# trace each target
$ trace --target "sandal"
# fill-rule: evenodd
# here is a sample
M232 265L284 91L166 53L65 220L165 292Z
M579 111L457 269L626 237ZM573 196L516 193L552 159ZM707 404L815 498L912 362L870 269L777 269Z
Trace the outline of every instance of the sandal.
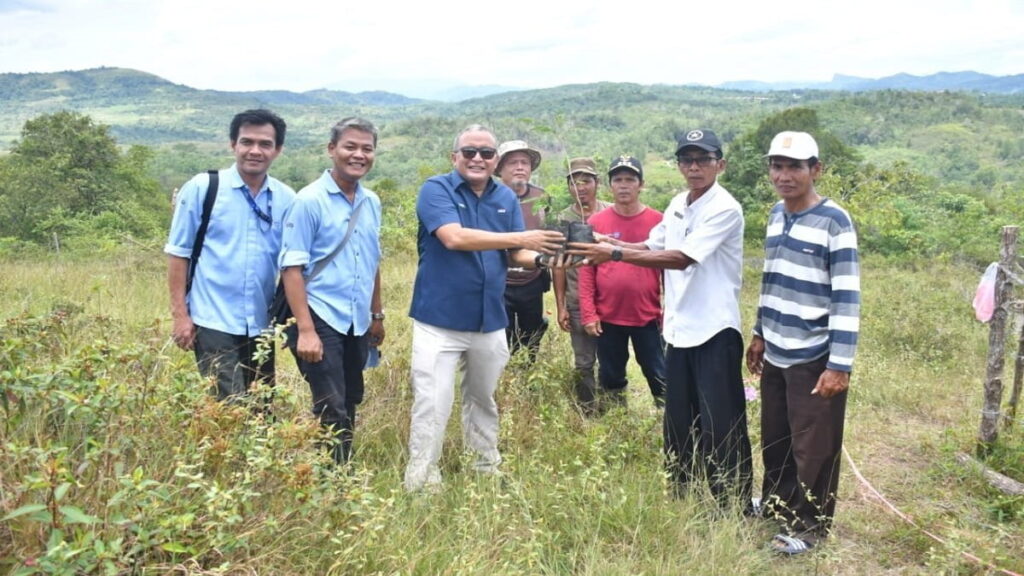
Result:
M773 551L788 556L793 556L802 554L812 549L814 544L805 540L779 533L775 535L772 539L770 546Z

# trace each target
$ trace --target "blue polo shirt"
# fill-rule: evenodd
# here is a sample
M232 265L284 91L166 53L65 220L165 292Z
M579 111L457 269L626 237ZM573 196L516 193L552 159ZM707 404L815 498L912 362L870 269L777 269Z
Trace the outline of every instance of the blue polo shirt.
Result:
M344 334L352 327L354 335L364 335L371 324L370 307L375 279L381 257L380 232L382 213L380 199L375 193L359 184L356 191L354 203L349 201L332 177L330 170L325 170L321 177L301 190L286 215L280 259L280 267L303 266L303 275L308 276L319 261L331 254L345 236L356 205L368 202L361 210L352 233L344 247L306 287L308 306L334 330Z
M504 295L508 259L506 250L463 251L447 249L435 235L436 230L446 224L457 223L464 227L496 232L518 232L524 229L519 203L513 191L503 184L490 180L484 193L479 198L456 170L447 174L431 177L422 185L417 199L419 264L414 286L410 315L415 320L438 327L457 331L488 332L504 329L508 323L504 303Z
M254 200L259 209L271 215L272 223L268 224L257 216L245 197L251 193L242 180L235 164L228 169L219 171L218 191L190 293L186 297L190 316L196 325L234 335L256 336L269 325L267 309L273 298L277 274L277 257L280 249L283 218L296 193L289 187L268 175ZM177 203L164 253L189 259L201 219L202 209L210 177L203 173L194 177L180 188L176 198Z

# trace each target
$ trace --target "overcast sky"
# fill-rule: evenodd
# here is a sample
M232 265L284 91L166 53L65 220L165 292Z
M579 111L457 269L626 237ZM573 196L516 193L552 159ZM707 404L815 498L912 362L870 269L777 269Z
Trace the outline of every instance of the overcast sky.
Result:
M688 1L670 0L519 0L515 2L384 0L369 1L259 0L0 0L0 72L47 72L107 66L139 69L194 88L228 90L280 89L302 91L324 87L352 91L379 89L397 91L410 86L498 85L528 88L606 81L652 84L717 84L732 80L789 81L828 81L835 73L874 78L905 72L921 76L942 71L972 70L997 75L1024 74L1024 0L914 0L793 0L778 2L723 0Z

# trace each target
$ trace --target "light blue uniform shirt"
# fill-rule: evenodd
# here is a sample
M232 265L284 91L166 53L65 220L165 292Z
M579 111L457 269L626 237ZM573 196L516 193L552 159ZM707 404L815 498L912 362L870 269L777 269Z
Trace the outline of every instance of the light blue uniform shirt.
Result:
M371 321L370 305L376 276L381 257L380 234L382 215L380 199L375 193L358 184L354 203L350 203L333 178L330 170L326 170L319 179L300 190L285 218L280 267L303 266L303 275L308 276L317 263L330 255L345 236L356 204L365 202L369 203L361 209L354 229L344 248L331 261L306 287L308 304L311 310L335 330L345 335L351 327L355 335L363 335L368 331Z
M251 193L242 180L235 164L219 172L218 192L191 289L186 299L192 321L199 326L235 335L256 336L269 325L267 309L274 295L277 273L276 260L280 249L283 217L295 197L295 192L285 184L268 176L254 199L257 206L272 217L272 225L257 217L245 197ZM192 178L180 189L167 243L163 249L167 254L189 259L201 219L202 208L209 182L209 175L202 173Z

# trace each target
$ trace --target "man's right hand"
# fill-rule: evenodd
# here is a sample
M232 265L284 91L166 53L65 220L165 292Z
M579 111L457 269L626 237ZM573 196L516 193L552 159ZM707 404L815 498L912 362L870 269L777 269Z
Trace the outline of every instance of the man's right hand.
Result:
M569 332L571 328L570 316L568 310L564 307L559 307L557 320L559 326L562 331Z
M753 374L760 376L763 369L765 347L764 340L758 336L753 336L751 341L746 351L746 362L748 370Z
M196 333L196 327L188 314L174 318L172 332L172 337L176 345L183 350L193 350Z
M305 331L299 330L296 348L296 355L305 362L316 363L322 361L323 357L323 349L322 342L315 330L311 330Z
M586 324L583 327L587 334L593 337L599 337L602 333L601 323L599 320L594 322Z
M560 232L551 230L544 230L539 229L520 232L520 247L538 252L549 254L553 254L564 247L565 236Z

